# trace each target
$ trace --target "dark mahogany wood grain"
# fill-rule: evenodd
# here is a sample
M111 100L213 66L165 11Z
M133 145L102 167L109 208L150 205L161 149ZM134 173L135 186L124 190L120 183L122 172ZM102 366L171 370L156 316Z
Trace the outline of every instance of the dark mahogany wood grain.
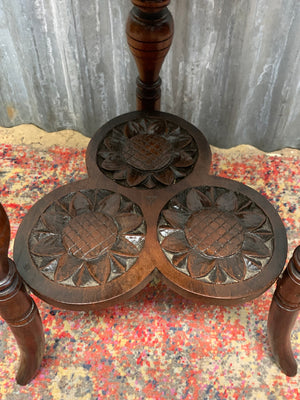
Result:
M3 207L0 202L0 281L4 281L6 278L9 272L8 250L9 246L10 238L10 227L7 215Z
M139 71L137 82L137 111L120 116L110 121L98 130L88 146L86 158L88 179L62 186L38 201L23 220L15 240L14 257L20 276L35 294L49 303L63 308L77 310L91 310L109 306L127 299L139 291L157 274L174 290L182 295L202 302L229 305L249 301L260 295L274 283L282 271L286 257L287 244L285 229L279 216L271 204L256 191L238 182L210 175L211 152L207 140L198 129L177 116L159 112L161 94L159 73L173 38L173 19L167 8L170 0L132 0L133 6L127 22L127 40ZM22 384L28 382L36 372L42 355L43 339L41 324L35 305L26 292L12 262L6 259L9 240L9 224L1 208L2 235L0 241L0 311L13 330L23 355L18 380ZM295 317L289 319L285 311L274 309L285 298L289 307L291 299L287 291L292 284L287 277L287 283L278 286L277 292L282 295L270 311L271 344L279 353L275 335L281 316L291 327ZM287 331L281 328L283 337Z
M17 233L14 251L14 258L21 276L35 294L49 303L64 308L79 310L99 309L127 299L142 289L151 279L155 269L160 267L160 248L157 238L157 220L162 207L177 190L185 188L192 182L183 178L189 174L195 178L207 175L211 160L211 153L206 140L199 130L179 117L159 112L132 112L110 121L101 128L91 141L87 151L87 164L89 179L72 183L57 189L44 197L34 205L25 217ZM127 155L133 150L128 147L132 138L141 137L162 139L163 146L167 144L173 150L168 158L158 166L153 161L156 157L156 146L137 153L134 160ZM132 186L119 184L119 178L125 172L132 176L139 172L142 178L141 185ZM115 155L121 157L124 150L125 156L122 160L122 172L119 171ZM107 170L102 171L103 160L107 161L104 167L117 174L114 179L106 174ZM110 226L110 240L105 248L101 244L104 237L108 237L107 231ZM153 169L135 169L145 160ZM161 183L162 177L172 173L172 182ZM116 140L111 134L118 130L123 138ZM86 255L92 246L93 256ZM147 188L151 182L156 183L152 189ZM197 145L202 150L197 154ZM175 177L181 177L177 183ZM194 142L192 150L189 146Z
M44 336L42 324L40 316L36 306L33 300L28 294L20 277L17 272L14 262L7 257L7 253L10 236L9 222L4 209L0 203L0 301L0 315L6 322L10 328L18 344L20 352L20 363L16 378L17 383L24 386L32 380L39 370L44 351Z
M160 109L161 85L161 80L159 76L160 69L172 43L173 33L173 19L167 7L170 1L149 1L131 0L134 6L131 11L127 23L126 31L129 47L135 59L139 73L137 80L137 110L144 110L151 111Z
M277 285L272 301L269 313L268 324L268 330L269 340L272 352L277 363L284 373L288 376L295 376L297 373L297 365L292 351L290 337L300 309L300 245L295 250L293 255L288 265L283 274L282 278L278 280Z
M273 284L282 271L286 255L286 242L285 229L275 210L265 198L250 188L234 181L209 175L210 151L207 142L199 130L180 118L161 112L134 112L116 118L100 129L91 141L87 151L88 180L71 183L52 192L33 206L23 221L16 236L14 256L21 276L34 292L49 303L65 308L86 310L106 307L118 301L125 300L142 288L150 279L155 270L159 271L170 287L185 296L211 303L228 304L242 303L258 296ZM157 158L157 147L170 148L170 152L161 159ZM171 175L169 182L161 178ZM146 145L140 146L136 138ZM104 247L103 242L104 237L108 240ZM196 148L192 152L189 145Z

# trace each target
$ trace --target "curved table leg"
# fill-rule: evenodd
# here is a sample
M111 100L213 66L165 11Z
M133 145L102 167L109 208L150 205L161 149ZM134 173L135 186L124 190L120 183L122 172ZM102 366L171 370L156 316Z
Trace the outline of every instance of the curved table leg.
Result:
M295 360L291 346L290 336L299 312L300 306L300 246L298 246L295 251L286 269L283 274L282 278L278 280L276 290L273 297L269 313L268 322L268 332L269 340L272 352L277 363L283 372L288 376L295 376L297 373L297 364Z
M17 272L14 262L7 257L10 235L9 222L6 213L0 203L0 315L7 323L11 329L19 346L20 354L20 364L16 378L18 384L25 385L31 381L37 373L40 367L44 351L44 336L42 322L37 308L33 300L28 294L20 277Z

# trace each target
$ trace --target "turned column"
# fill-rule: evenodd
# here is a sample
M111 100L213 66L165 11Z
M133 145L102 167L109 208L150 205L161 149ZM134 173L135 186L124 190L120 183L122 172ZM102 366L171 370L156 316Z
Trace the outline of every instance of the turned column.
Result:
M159 75L162 65L171 45L173 36L173 19L167 7L171 0L154 0L150 1L144 0L131 0L134 6L131 11L128 18L126 30L128 45L135 59L139 73L137 80L137 88L136 92L137 104L137 109L149 111L160 110L161 86L161 80Z
M10 238L10 228L8 219L4 209L0 203L0 316L6 321L14 335L20 351L20 363L16 378L17 382L22 385L29 383L37 373L40 366L44 351L44 336L42 324L40 316L36 306L33 300L28 294L21 279L16 270L16 266L12 260L8 258L8 250Z
M297 373L297 364L295 360L291 346L290 336L298 315L300 308L300 246L298 246L295 251L283 274L282 278L278 280L276 290L273 297L269 313L268 322L268 332L269 340L272 352L276 361L284 373L289 376L295 376Z

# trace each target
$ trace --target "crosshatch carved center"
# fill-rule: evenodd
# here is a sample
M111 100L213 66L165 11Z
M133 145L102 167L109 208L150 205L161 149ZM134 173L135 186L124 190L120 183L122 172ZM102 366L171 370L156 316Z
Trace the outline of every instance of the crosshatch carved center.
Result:
M172 160L172 147L170 143L164 138L157 135L151 134L145 134L132 137L125 145L123 151L123 156L125 161L130 165L138 169L145 171L149 170L153 171L161 169L167 166Z
M161 246L167 258L173 267L194 279L213 284L232 284L252 278L260 273L267 265L272 255L274 234L268 217L258 206L245 195L224 188L211 186L200 186L183 191L169 201L161 213L158 231L158 235Z
M91 287L106 284L122 276L134 266L144 245L144 241L146 233L146 225L140 208L128 199L117 193L99 189L89 189L70 193L52 203L42 214L30 234L29 241L31 256L37 268L49 279L62 285L81 287Z
M109 250L115 243L118 232L117 227L111 218L103 214L89 212L91 213L80 215L72 219L68 225L63 229L62 236L63 243L67 251L77 258L89 261L97 258L102 254Z
M185 231L186 237L190 245L201 252L209 256L222 257L226 257L237 253L241 248L244 240L243 227L233 215L224 212L216 209L205 209L191 215L185 226Z
M138 118L115 126L112 130L108 132L103 140L99 145L97 152L97 165L106 176L124 186L131 187L142 187L150 189L172 185L183 179L191 173L194 167L198 157L198 149L194 139L186 129L170 121L161 119L151 118Z

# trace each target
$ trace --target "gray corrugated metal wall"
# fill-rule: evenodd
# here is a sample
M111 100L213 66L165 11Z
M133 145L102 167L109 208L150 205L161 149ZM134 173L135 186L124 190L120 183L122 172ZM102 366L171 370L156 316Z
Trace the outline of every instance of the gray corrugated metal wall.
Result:
M227 147L243 143L249 143L265 150L272 150L288 146L300 148L300 0L173 0L170 7L175 20L175 35L173 45L162 70L163 88L162 109L180 115L198 126L206 135L210 143L222 147ZM0 102L0 125L11 126L23 123L33 123L49 131L67 128L74 128L89 136L102 124L114 116L134 109L136 67L128 50L124 32L126 19L131 5L130 0L0 0Z

